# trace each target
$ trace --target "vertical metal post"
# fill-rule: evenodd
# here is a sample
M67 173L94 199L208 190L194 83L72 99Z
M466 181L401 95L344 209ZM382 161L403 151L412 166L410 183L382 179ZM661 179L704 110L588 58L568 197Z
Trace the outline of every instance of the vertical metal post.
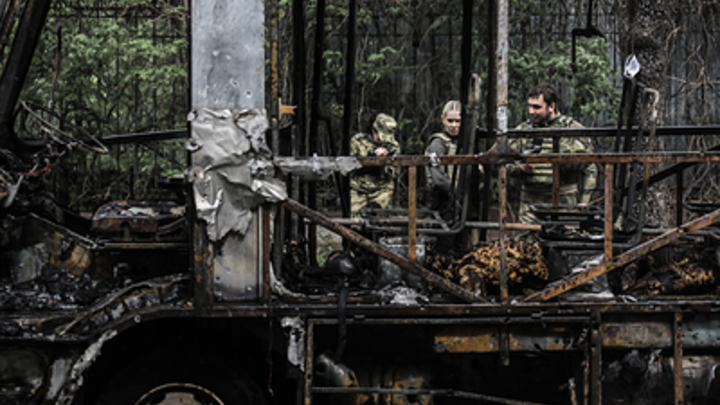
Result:
M552 174L553 178L552 191L552 205L560 205L560 197L559 193L560 183L560 165L557 163L552 163ZM560 137L553 137L553 153L560 153Z
M305 152L306 118L306 55L305 32L305 1L295 1L292 6L293 24L293 52L294 68L293 78L294 82L293 91L296 106L295 113L296 120L293 126L293 135L292 144L293 156L304 156ZM303 194L302 185L297 176L292 176L292 190L293 196L297 201L306 202ZM292 224L293 232L292 237L295 238L304 234L304 223L294 215Z
M42 34L48 12L52 2L48 0L32 0L26 2L22 16L15 31L15 35L0 80L0 103L0 147L8 148L11 142L10 133L14 110L32 61L39 39Z
M308 157L318 152L318 138L320 107L320 102L322 91L323 62L325 15L326 4L325 0L317 0L316 9L315 41L312 86L311 113L307 147L309 148ZM308 224L308 250L310 263L313 267L317 267L317 228L315 224ZM317 209L317 182L311 182L308 186L308 199L307 206L312 209Z
M270 214L270 206L261 206L262 238L262 286L261 297L262 301L267 302L270 300L270 271L271 259L270 254L271 250L270 237L271 239Z
M584 352L583 376L582 385L582 405L589 405L590 397L591 365L592 363L592 357L591 350L592 344L591 339L585 339ZM587 323L587 330L590 331L592 330L592 321Z
M500 271L499 278L501 303L506 303L509 295L508 291L507 268L506 224L507 220L507 169L504 164L499 167L499 203L500 207L499 228L500 260Z
M195 311L202 312L213 304L213 291L214 287L213 278L213 245L209 243L206 232L206 226L204 222L196 220L193 225L193 257L194 277L193 282Z
M487 48L488 68L487 66L488 75L486 108L487 114L486 121L488 137L486 140L485 150L495 142L494 131L495 133L495 118L496 82L496 61L495 57L496 43L496 32L495 28L496 22L496 0L488 0L488 41ZM490 195L490 190L492 179L492 174L490 168L486 168L484 176L484 187L485 191L482 200L482 212L481 221L487 221L489 217ZM485 241L487 232L483 227L480 232L480 241Z
M508 40L509 26L509 0L497 0L497 48L496 55L497 77L497 92L496 111L497 127L501 134L501 142L507 142L508 119L507 107L508 103L508 62L509 44ZM499 172L500 194L500 261L501 265L499 278L501 301L506 304L508 298L507 275L507 261L505 224L507 214L506 210L507 200L507 169L505 165L501 165Z
M684 223L683 220L683 200L684 178L684 170L681 170L676 173L676 209L676 222L675 226L679 226Z
M602 374L602 343L601 320L601 314L599 310L595 309L591 315L590 344L591 364L591 373L590 377L591 385L591 405L602 405L602 386L601 382Z
M682 319L682 312L674 312L673 325L674 361L673 367L674 375L674 405L683 405L684 401L683 384L683 342Z
M417 223L417 191L416 193L417 185L417 166L410 166L408 169L408 213L409 217L408 232L408 257L411 262L416 262L416 249L417 237L416 233Z
M343 119L342 144L342 155L347 156L350 154L350 144L353 101L353 93L355 81L356 39L357 0L349 0L348 5L348 23L347 46L345 58L346 62L345 87L345 93ZM349 189L349 179L347 176L343 178L343 188L341 192L345 193L345 200L350 202ZM350 206L343 207L343 217L350 217Z
M268 35L270 43L270 98L269 102L270 110L269 117L276 120L279 115L279 83L278 60L278 9L277 0L269 0L265 2L266 6L266 11L269 23L268 28ZM275 137L273 137L272 142L273 153L277 154L277 146ZM274 129L278 124L270 126Z
M612 259L613 251L612 247L613 231L613 189L614 169L614 165L610 163L605 163L604 204L604 252L605 256L604 258L605 262L610 262Z
M497 19L497 49L496 54L497 76L497 99L496 104L498 129L505 137L507 132L508 126L507 106L508 104L508 61L509 45L508 41L509 25L509 7L508 0L498 0Z
M314 369L313 371L314 355L314 323L309 319L307 323L306 342L305 371L304 378L304 405L312 405L312 395L313 377Z

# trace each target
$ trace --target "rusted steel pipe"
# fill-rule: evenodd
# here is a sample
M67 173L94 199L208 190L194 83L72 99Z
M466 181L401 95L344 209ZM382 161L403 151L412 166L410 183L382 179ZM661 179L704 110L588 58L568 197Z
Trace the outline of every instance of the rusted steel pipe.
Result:
M284 207L313 222L322 226L346 239L351 243L357 244L368 251L388 260L405 270L417 275L429 283L441 289L466 302L487 302L485 299L463 288L409 260L388 250L353 231L338 224L316 211L312 210L292 199L288 199L282 203Z
M608 261L612 259L613 253L612 241L613 237L613 189L614 167L611 163L605 164L604 212L604 252L605 256L603 260Z
M506 303L509 297L507 274L507 238L506 231L507 209L507 169L505 165L501 165L499 169L499 194L500 216L499 221L500 229L499 242L500 267L499 282L501 302Z
M409 189L408 194L408 207L409 211L408 224L408 257L411 262L416 262L417 222L417 217L416 213L417 209L417 202L416 198L417 196L416 189L417 181L416 176L417 170L417 166L410 166L408 172L408 185Z
M524 298L519 302L532 302L545 301L570 290L582 284L614 269L629 263L645 255L679 239L685 235L713 224L720 219L720 210L716 210L708 214L667 232L635 247L609 261L605 261L599 265L570 277L558 284Z
M683 384L683 343L682 312L675 312L673 320L673 332L674 354L674 362L673 366L674 378L674 405L684 405Z
M403 226L408 223L408 219L404 218L388 218L386 219L373 219L366 221L372 224L382 226ZM538 224L510 223L505 223L505 229L510 230L521 230L540 231L542 227ZM469 228L490 229L499 229L499 222L475 221L466 221L465 226ZM333 218L334 222L344 226L356 225L361 226L367 222L361 219L341 218ZM421 220L416 220L416 227L419 226L418 233L423 233L421 228L434 226L439 227L441 223L434 219Z
M684 162L671 165L668 167L650 176L649 181L649 185L652 185L669 177L675 175L676 177L676 190L682 192L683 188L682 175L685 169L690 167L699 162ZM720 145L717 145L704 151L705 152L715 152L720 151ZM627 187L626 187L621 190L618 190L619 195L625 196L628 195L629 191ZM591 205L594 205L600 203L600 199L592 202ZM681 218L676 224L680 224L683 222ZM682 204L678 206L682 208Z
M550 136L573 137L610 137L614 138L618 136L618 127L595 127L593 128L556 128L539 130L535 129L514 129L507 131L508 137L512 138L545 137ZM716 135L720 134L720 126L714 125L704 126L670 126L656 127L655 136L688 136L711 135ZM635 126L627 130L638 132L639 127ZM487 137L487 132L481 131L478 136Z
M526 163L575 164L604 163L691 163L720 162L720 152L646 152L644 153L631 153L557 154L553 153L543 154L530 154L524 155L508 153L501 154L493 153L488 153L468 155L445 155L436 157L441 165L458 165L497 164L522 162ZM419 155L403 155L387 157L358 157L358 161L364 166L430 166L432 163L429 156Z

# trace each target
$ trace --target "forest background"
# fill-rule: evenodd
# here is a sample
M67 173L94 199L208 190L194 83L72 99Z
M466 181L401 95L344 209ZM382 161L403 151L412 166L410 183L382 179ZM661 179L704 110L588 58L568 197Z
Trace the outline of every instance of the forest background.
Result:
M524 119L526 91L543 80L558 86L563 99L561 111L592 127L617 125L624 59L633 52L645 56L640 61L650 61L648 83L662 92L659 125L716 125L720 119L720 64L718 48L719 0L653 1L616 0L541 2L514 0L510 2L509 69L509 120L511 128ZM361 130L374 112L388 112L399 121L398 137L406 154L422 153L428 136L441 129L439 117L443 102L460 97L463 0L358 0L354 99L349 133L343 133L348 18L348 1L324 0L324 30L318 30L317 0L303 1L301 14L291 0L266 1L266 10L277 12L279 94L284 104L304 105L308 114L315 85L319 85L319 113L325 124L317 126L316 145L306 144L300 154L338 155L344 139ZM189 17L185 1L87 0L54 1L21 98L26 103L17 109L16 132L27 140L45 136L33 114L39 112L69 133L81 130L97 137L185 128L188 108ZM114 145L108 154L74 153L52 170L59 200L83 212L108 199L145 199L157 197L157 178L181 174L188 163L182 140ZM487 93L491 33L489 1L472 1L471 71L483 77L483 98ZM715 175L708 165L687 171L688 198L720 194ZM665 139L654 148L665 150L702 150L714 145L715 140L697 137ZM571 67L572 29L587 27L589 21L603 36L599 38L578 38L575 72ZM311 127L288 114L279 124L284 135L293 127L307 138ZM340 204L331 184L321 187L317 198L330 206ZM476 126L485 127L492 114L482 102ZM316 34L323 32L322 56L315 58ZM305 55L296 55L298 31L303 33ZM312 77L317 59L323 65L321 81ZM597 150L608 150L612 140L606 139L595 144ZM298 89L298 63L302 63L304 87ZM671 193L673 184L668 182L659 193ZM22 7L24 2L5 2L10 7Z

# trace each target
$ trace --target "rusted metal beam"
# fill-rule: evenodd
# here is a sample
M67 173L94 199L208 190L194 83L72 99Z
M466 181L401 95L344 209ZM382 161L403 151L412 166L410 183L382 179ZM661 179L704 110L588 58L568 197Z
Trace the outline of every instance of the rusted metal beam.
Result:
M507 274L507 244L506 225L505 223L507 219L507 169L505 165L501 165L499 169L499 188L500 196L499 200L500 216L499 220L500 228L499 236L500 258L500 267L499 282L501 302L506 303L509 297Z
M320 225L368 251L386 259L405 270L417 275L429 283L437 287L466 302L488 302L482 297L477 295L422 267L416 263L394 253L371 241L359 234L334 222L329 218L316 211L312 210L292 199L288 199L282 203L284 207L313 222Z
M604 211L604 225L605 245L604 247L605 261L611 260L613 255L612 238L613 240L613 208L612 210L613 202L613 190L614 168L612 164L607 163L605 166Z
M681 194L684 187L682 185L683 183L682 178L684 170L698 163L696 162L686 162L674 164L650 176L648 185L652 185L671 176L676 175L676 189ZM720 145L717 145L704 151L705 152L713 152L720 151ZM627 187L625 187L617 192L624 196L630 192ZM591 205L600 203L600 199L592 202ZM682 223L682 220L676 222L676 224ZM643 185L637 185L636 188L639 188ZM678 205L681 209L682 212L682 205Z
M369 224L375 226L409 226L410 214L407 217L359 219L345 218L333 218L333 221L339 224L347 226L350 225L358 225ZM539 231L542 227L538 224L510 223L505 223L505 229L510 230L522 230ZM499 222L466 221L465 226L470 228L497 229L500 227ZM422 233L422 228L441 227L441 222L435 219L415 219L416 226ZM397 210L387 210L386 213L389 214ZM406 211L404 214L407 215Z
M555 297L599 276L633 261L673 242L685 235L713 224L720 219L720 210L716 210L708 214L667 232L635 247L609 261L606 261L592 268L572 276L557 284L524 298L519 302L533 302L544 301Z
M691 163L720 162L720 152L708 152L696 151L694 152L664 152L585 154L580 153L570 154L530 154L524 155L509 153L488 153L468 155L445 155L437 157L441 165L459 165L496 164L520 162L528 163L575 164L604 163ZM421 155L402 155L387 157L358 157L358 161L364 166L428 166L432 164L429 156Z
M409 211L408 224L408 257L411 262L416 262L417 222L417 220L417 194L416 190L417 182L416 176L417 172L417 166L411 166L408 170L408 207Z
M192 263L193 267L193 282L195 309L200 312L204 312L212 305L213 301L214 280L213 279L213 259L214 255L212 247L208 240L206 230L206 226L204 222L197 220L194 223L192 232L193 236L193 259Z
M590 405L602 405L602 345L603 339L601 325L601 313L598 309L594 309L591 314L590 333L590 378L591 382L590 393Z
M531 130L525 129L509 130L507 133L508 137L512 138L545 137L549 136L568 137L615 137L619 134L617 127L597 127L593 128L557 128L538 130L537 129ZM720 126L714 125L708 126L672 126L656 127L655 132L655 136L686 136L709 135L716 135L720 134ZM488 137L487 131L479 131L479 137ZM639 127L632 127L627 130L638 132Z
M683 405L684 401L683 388L683 337L682 312L674 312L673 325L674 362L673 366L674 378L674 405Z

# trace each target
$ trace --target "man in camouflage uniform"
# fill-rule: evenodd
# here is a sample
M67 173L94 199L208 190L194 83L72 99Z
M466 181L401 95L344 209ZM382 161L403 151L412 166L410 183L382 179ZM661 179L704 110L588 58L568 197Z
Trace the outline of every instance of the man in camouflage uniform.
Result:
M552 164L532 164L524 163L517 165L508 165L508 174L520 179L521 189L519 212L520 222L527 223L536 222L537 219L530 209L530 205L543 204L552 204ZM560 114L557 108L558 98L556 91L551 85L544 83L534 88L528 95L528 106L530 119L515 129L570 128L583 128L583 125L567 116ZM560 165L560 191L560 205L583 205L589 203L596 184L597 168L593 163L585 165ZM535 137L524 139L513 139L508 144L519 153L552 153L553 137ZM587 138L560 138L560 153L590 153L591 146Z
M351 208L351 217L359 218L361 209L375 202L381 208L389 208L395 184L395 179L399 171L397 166L386 166L384 167L365 167L354 172L350 180ZM367 131L354 135L350 142L350 154L357 157L378 156L389 156L400 153L400 147L394 136L397 125L395 119L386 114L380 113L373 118Z

